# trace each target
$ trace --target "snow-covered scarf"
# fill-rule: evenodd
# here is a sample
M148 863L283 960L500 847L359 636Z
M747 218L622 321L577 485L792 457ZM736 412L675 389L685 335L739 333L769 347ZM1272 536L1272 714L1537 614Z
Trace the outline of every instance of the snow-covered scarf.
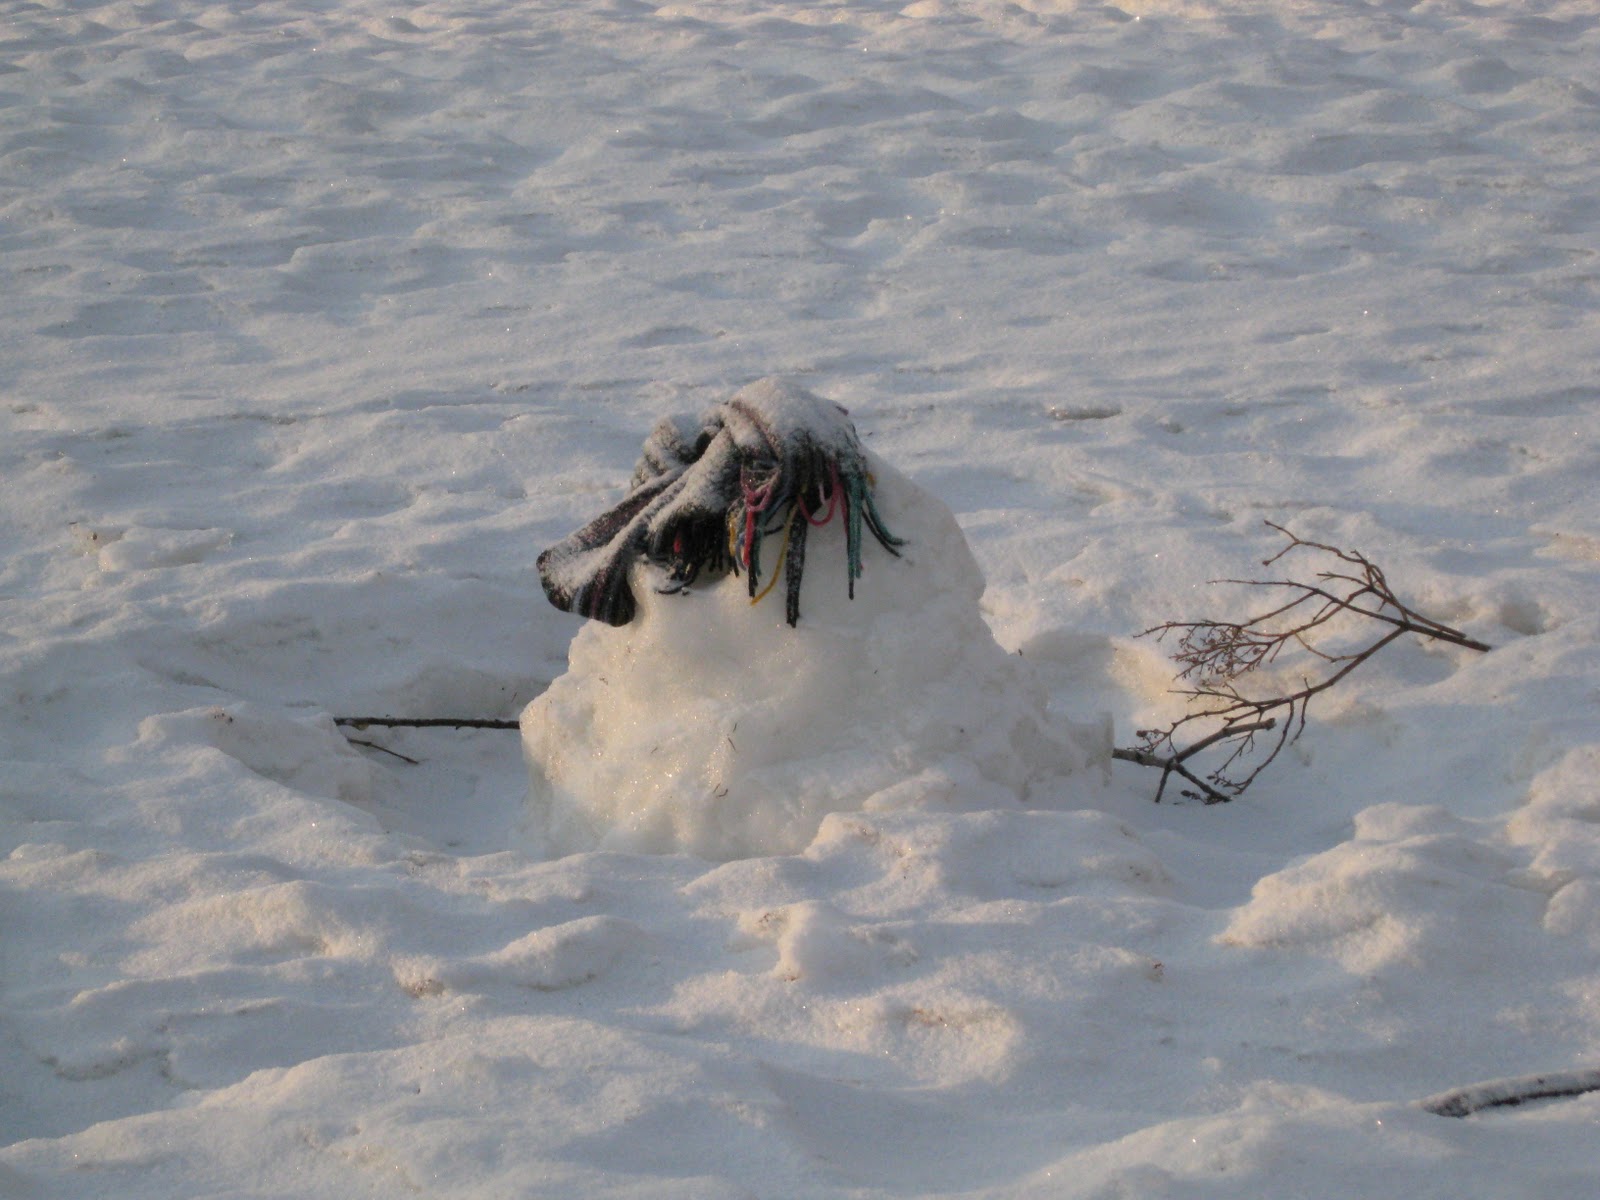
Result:
M642 557L664 568L659 592L680 593L704 571L744 571L753 603L776 585L779 566L785 571L787 623L796 625L808 527L842 516L846 527L848 589L851 597L861 572L861 532L863 523L892 555L902 543L887 530L873 501L871 477L855 430L843 409L804 390L776 380L762 380L707 411L696 424L685 418L666 418L658 424L646 442L626 497L616 506L539 556L537 564L547 596L556 607L619 626L630 622L638 606L629 582L630 568ZM761 587L763 546L769 536L783 539L770 582Z

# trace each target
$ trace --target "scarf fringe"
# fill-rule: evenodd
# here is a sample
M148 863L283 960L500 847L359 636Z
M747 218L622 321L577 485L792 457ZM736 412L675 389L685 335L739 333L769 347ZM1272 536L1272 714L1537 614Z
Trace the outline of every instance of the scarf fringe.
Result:
M642 558L661 566L665 576L656 590L668 594L684 591L704 573L744 573L752 603L757 603L775 588L781 571L786 585L786 620L797 624L808 531L841 516L845 524L848 596L862 574L863 529L895 557L904 543L890 532L873 499L874 484L854 428L840 408L799 389L770 384L754 386L706 413L692 437L677 420L662 421L647 441L633 476L632 489L621 503L538 557L538 568L548 597L556 607L615 625L631 622L638 606L629 582L630 568ZM762 550L774 535L780 539L770 576L762 568Z

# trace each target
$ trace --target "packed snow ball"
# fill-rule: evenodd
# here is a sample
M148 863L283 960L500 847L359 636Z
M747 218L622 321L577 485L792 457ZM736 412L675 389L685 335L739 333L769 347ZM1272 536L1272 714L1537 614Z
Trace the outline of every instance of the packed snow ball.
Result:
M599 522L609 539L592 538L598 583L578 582L581 544L561 553L570 596L607 585L620 594L616 572L626 569L627 621L591 620L573 640L567 672L523 711L521 722L535 826L552 853L597 849L691 853L716 860L804 850L829 812L915 808L980 809L1059 802L1073 794L1067 778L1109 761L1104 725L1068 723L1046 713L1045 696L1024 661L999 647L979 612L984 580L956 520L943 503L861 447L840 409L791 384L765 379L742 390L725 407L780 442L744 458L742 468L717 465L715 479L743 470L714 523L729 530L715 571L686 578L680 557L649 553L649 505L663 495L659 437L651 437L627 498ZM773 463L803 455L825 447L859 470L870 490L853 492L839 470L813 495L809 484L794 487L787 510L759 504ZM758 536L779 544L765 569L794 588L787 601L770 595L748 552ZM805 574L793 571L796 527L808 529ZM863 549L859 520L879 536ZM690 484L703 511L709 484ZM629 548L627 562L617 564L617 543ZM631 503L648 488L645 506Z

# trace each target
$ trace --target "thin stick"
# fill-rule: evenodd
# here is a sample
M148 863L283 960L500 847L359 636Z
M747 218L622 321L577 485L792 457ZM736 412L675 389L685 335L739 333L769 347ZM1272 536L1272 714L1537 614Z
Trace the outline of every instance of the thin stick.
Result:
M347 741L352 745L358 746L390 755L412 765L420 765L420 761L409 756L378 744L369 740L347 737Z
M1114 748L1111 755L1114 759L1131 762L1142 766L1162 768L1163 775L1154 799L1159 803L1170 774L1177 774L1199 788L1206 804L1227 803L1233 798L1200 778L1183 766L1183 761L1217 742L1228 738L1272 729L1275 722L1269 719L1252 726L1222 729L1169 757L1164 758L1144 750L1129 748Z
M370 726L385 727L434 728L439 727L514 730L521 728L517 720L462 718L406 718L384 717L334 717L335 725L364 729Z
M1478 1083L1435 1095L1418 1102L1421 1108L1440 1116L1463 1117L1484 1109L1499 1107L1512 1107L1534 1100L1573 1097L1600 1090L1600 1068L1576 1071L1540 1074Z
M513 730L520 729L519 722L511 720L470 718L407 718L385 717L334 717L335 726L364 730L370 727L399 728L459 728ZM420 765L420 760L365 739L356 738L347 733L346 738L351 744L388 754L411 765Z
M1132 762L1144 766L1162 768L1163 775L1156 792L1155 801L1160 802L1170 775L1177 774L1197 787L1206 804L1225 803L1234 798L1216 789L1184 767L1177 757L1163 758L1138 749L1130 748L1114 748L1111 755L1115 759Z

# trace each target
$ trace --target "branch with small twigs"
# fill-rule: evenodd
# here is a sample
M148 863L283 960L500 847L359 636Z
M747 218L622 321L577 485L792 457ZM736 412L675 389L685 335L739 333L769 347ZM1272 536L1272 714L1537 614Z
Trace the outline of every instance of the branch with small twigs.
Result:
M1113 750L1114 758L1162 770L1155 798L1159 803L1173 774L1196 789L1184 793L1208 804L1226 802L1243 793L1284 748L1303 734L1311 699L1334 686L1392 642L1410 634L1482 652L1492 647L1413 609L1398 598L1382 569L1361 553L1302 538L1269 520L1266 524L1288 539L1288 544L1261 564L1270 567L1296 552L1316 552L1332 557L1333 563L1307 583L1290 578L1212 581L1278 591L1288 598L1270 610L1240 622L1212 621L1169 622L1145 630L1138 636L1177 637L1172 659L1182 668L1177 678L1192 685L1173 692L1188 699L1191 711L1164 727L1137 731L1138 746ZM1321 666L1321 677L1302 675L1302 687L1284 694L1253 697L1241 691L1239 681L1274 663L1286 650L1305 652ZM1349 618L1377 623L1385 629L1369 642L1348 641ZM1221 760L1202 776L1191 763L1204 752L1220 746L1226 750Z

